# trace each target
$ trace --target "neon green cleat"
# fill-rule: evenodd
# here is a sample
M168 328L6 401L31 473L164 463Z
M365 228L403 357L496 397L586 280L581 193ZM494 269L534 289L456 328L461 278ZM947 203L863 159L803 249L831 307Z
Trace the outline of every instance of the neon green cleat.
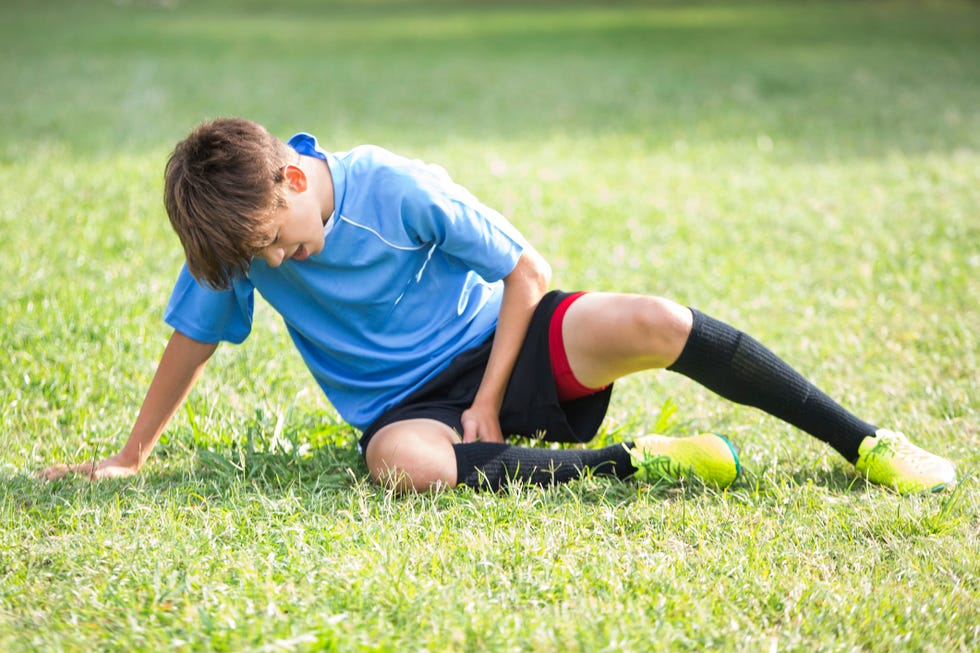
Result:
M911 443L903 433L879 429L874 436L868 436L862 442L859 448L859 456L855 466L858 472L869 481L895 490L901 493L912 493L930 491L938 491L956 484L956 473L951 461L926 451Z
M636 440L633 448L629 450L639 478L652 481L663 479L678 480L690 477L697 477L707 485L721 489L728 488L742 471L736 450L727 438L716 434L700 434L691 437L677 438L660 435L649 435Z

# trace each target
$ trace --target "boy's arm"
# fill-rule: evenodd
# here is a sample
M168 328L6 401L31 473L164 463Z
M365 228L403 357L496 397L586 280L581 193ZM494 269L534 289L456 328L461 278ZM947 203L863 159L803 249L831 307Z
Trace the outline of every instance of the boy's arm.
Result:
M548 263L528 244L513 271L504 280L504 292L495 337L486 369L472 406L462 413L463 441L504 442L498 420L507 384L524 340L532 314L550 284L551 271Z
M199 342L175 331L168 342L128 440L120 452L103 460L72 465L58 464L39 472L40 477L49 480L58 479L70 473L77 473L95 479L130 476L136 474L146 460L166 426L194 384L217 345Z

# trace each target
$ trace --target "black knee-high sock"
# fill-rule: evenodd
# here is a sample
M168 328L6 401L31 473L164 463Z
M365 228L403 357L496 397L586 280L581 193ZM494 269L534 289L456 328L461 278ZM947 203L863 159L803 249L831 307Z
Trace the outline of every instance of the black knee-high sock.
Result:
M692 331L679 359L667 369L685 375L724 397L735 402L756 407L791 424L829 444L852 463L857 459L859 445L866 436L873 435L877 427L858 418L821 391L768 349L746 334L692 308L694 316Z
M607 475L625 478L636 472L627 449L630 445L619 444L595 450L571 449L539 449L496 443L475 442L454 445L457 464L457 483L476 489L498 491L509 481L519 481L527 484L544 485L566 482L580 477L586 468L598 475Z

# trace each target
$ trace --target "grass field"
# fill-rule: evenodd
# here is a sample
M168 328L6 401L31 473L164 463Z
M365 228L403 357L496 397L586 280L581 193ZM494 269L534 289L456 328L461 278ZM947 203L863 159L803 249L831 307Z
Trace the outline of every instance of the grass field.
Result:
M0 513L0 650L433 651L968 651L980 648L980 388L980 6L975 2L411 2L407 0L234 2L7 1L0 6ZM41 483L33 474L50 463L108 456L124 442L169 332L160 319L182 256L162 209L162 168L172 145L200 120L221 115L247 115L284 137L306 129L335 151L368 141L443 165L454 177L509 217L553 264L556 287L657 292L699 307L754 334L866 419L900 430L955 461L964 480L954 493L904 497L864 484L830 448L753 410L724 403L680 376L653 372L622 381L596 446L661 426L674 434L726 431L740 446L746 474L727 492L590 478L552 489L515 488L499 497L465 491L402 498L370 485L354 439L315 386L271 309L259 305L252 336L243 346L223 346L139 477L127 481Z

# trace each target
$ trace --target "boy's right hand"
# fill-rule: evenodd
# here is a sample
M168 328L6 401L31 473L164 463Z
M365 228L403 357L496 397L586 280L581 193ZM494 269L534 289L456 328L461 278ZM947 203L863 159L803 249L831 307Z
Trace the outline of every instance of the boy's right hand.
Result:
M118 455L99 461L71 465L57 464L49 467L39 472L37 477L48 481L60 479L70 474L78 475L91 480L95 480L111 478L123 478L133 476L139 471L138 467L130 462L123 459Z

